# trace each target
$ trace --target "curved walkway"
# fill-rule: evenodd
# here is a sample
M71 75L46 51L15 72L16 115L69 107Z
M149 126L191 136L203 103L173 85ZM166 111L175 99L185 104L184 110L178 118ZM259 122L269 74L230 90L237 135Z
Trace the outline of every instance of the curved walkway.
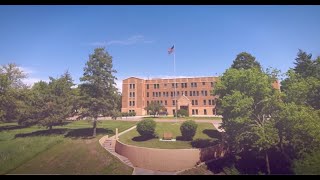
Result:
M123 163L133 168L134 168L132 175L175 175L180 172L182 172L183 171L171 172L167 172L157 171L146 169L141 168L133 166L129 159L115 152L115 144L114 144L116 139L115 135L111 137L108 137L108 135L104 136L99 140L99 142L101 145L103 147L109 152L116 157ZM220 132L224 132L225 131L217 128L221 125L222 120L198 120L195 122L207 122L212 123L215 128ZM118 136L119 136L131 130L136 128L136 126L134 126L118 134ZM170 120L161 120L157 119L154 121L159 122L176 122L178 121ZM136 120L138 119L134 119L134 121L139 121L142 119ZM180 122L186 121L184 120L177 120ZM127 120L122 120L125 121Z

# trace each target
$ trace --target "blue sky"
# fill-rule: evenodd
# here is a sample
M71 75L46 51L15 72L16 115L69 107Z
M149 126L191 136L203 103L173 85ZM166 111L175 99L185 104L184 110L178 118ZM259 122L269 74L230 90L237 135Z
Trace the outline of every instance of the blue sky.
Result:
M40 80L47 80L49 76L58 77L68 68L76 84L82 75L85 63L95 47L104 46L113 57L114 67L117 71L118 83L123 79L131 76L146 77L166 77L174 75L173 66L173 56L167 53L168 48L175 44L176 62L176 76L213 76L223 73L232 63L238 53L245 51L254 55L264 68L271 66L279 69L284 73L292 66L299 48L313 54L314 57L320 56L320 6L295 6L291 5L283 6L191 6L71 6L0 6L0 65L12 62L17 64L28 73L29 77L26 82L31 83Z

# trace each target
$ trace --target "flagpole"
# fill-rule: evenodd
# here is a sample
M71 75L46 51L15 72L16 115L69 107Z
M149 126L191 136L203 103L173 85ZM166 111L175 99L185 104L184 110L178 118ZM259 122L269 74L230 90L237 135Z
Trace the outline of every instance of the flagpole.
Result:
M176 122L177 120L177 109L178 111L177 106L177 99L176 84L177 86L176 81L176 75L175 60L175 54L176 48L174 43L173 47L174 47L173 53L174 61L174 81L175 93L175 97L174 95L175 99L175 112Z

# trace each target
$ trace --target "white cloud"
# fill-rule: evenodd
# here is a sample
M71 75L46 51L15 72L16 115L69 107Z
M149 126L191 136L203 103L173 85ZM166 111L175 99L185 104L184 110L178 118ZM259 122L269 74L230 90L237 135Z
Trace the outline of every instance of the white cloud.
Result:
M116 86L118 89L118 91L122 93L122 78L121 80L119 79L115 81L116 85Z
M128 38L129 39L121 40L115 40L99 42L90 43L90 45L95 46L108 46L116 44L121 45L131 45L141 43L153 43L153 41L149 40L145 40L145 37L142 35L135 35Z
M25 73L29 75L30 74L36 73L35 72L35 70L31 69L33 68L23 67L19 66L18 68Z
M33 84L42 80L42 81L49 82L49 80L46 80L38 78L25 78L27 79L23 79L22 82L27 85L31 87L32 85L33 87Z

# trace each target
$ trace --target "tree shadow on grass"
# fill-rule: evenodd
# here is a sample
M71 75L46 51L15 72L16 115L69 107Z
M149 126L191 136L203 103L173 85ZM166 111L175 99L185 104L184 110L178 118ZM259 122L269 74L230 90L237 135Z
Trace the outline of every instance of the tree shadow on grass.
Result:
M185 137L181 136L176 136L176 140L183 141L191 141L193 139L186 139Z
M85 139L92 138L93 132L93 128L82 128L78 129L73 129L69 131L68 132L65 136L65 137L74 138L81 138ZM110 129L104 128L97 128L96 131L96 135L103 134L114 134L114 131Z
M135 136L137 137L133 137L132 140L133 141L139 142L143 141L147 141L152 139L156 137L154 136Z
M5 126L1 126L0 129L0 133L1 131L12 130L21 129L26 128L26 126L16 125L9 125Z
M212 129L205 129L201 132L203 133L210 137L210 138L221 139L221 133L219 131Z
M213 146L219 143L220 142L216 139L196 139L191 142L192 147L197 148L204 148L208 147Z
M66 128L59 128L61 129L43 130L36 131L29 133L23 133L17 134L16 133L15 138L22 137L28 137L39 136L43 136L58 135L65 134L68 129Z

